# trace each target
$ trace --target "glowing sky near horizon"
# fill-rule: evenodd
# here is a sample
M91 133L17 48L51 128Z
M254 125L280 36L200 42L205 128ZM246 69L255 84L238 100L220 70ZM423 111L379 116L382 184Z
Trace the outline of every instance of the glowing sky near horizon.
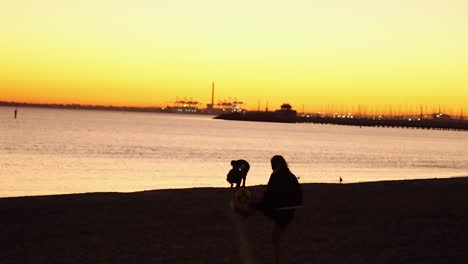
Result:
M460 0L361 0L283 1L155 0L0 0L0 100L28 102L100 104L148 106L164 106L184 97L207 103L211 101L211 81L216 82L216 99L235 99L245 101L247 108L256 109L260 100L263 109L267 100L273 109L285 102L290 102L296 109L317 110L325 106L364 105L382 108L386 105L418 107L422 105L449 107L454 111L461 108L468 108L468 1Z

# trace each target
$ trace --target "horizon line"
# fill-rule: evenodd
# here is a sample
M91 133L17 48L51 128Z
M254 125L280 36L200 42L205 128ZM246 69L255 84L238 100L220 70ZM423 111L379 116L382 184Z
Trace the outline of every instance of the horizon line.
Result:
M322 111L324 110L306 112L292 109L299 114L339 113L337 114L347 113L368 116L378 116L380 115L385 116L392 115L397 116L401 115L430 114L446 114L450 113L452 116L463 117L468 117L465 113L464 108L460 107L458 111L442 111L441 106L429 106L434 111L428 111L428 106L425 106L425 111L421 111L417 112L413 111L403 111L397 108L402 108L402 104L394 108L389 104L385 105L386 110L373 110L373 108L362 104L357 104L350 107L348 105L344 106L336 107L333 105L334 111ZM52 107L65 108L69 107L90 108L95 108L97 109L102 108L113 109L111 108L126 110L135 110L139 109L144 110L164 110L169 107L173 108L182 107L184 106L162 106L158 105L148 106L114 105L110 104L107 105L103 104L91 104L69 103L42 103L26 102L8 101L0 100L0 106L7 106L18 107L22 106L31 107ZM253 109L242 109L246 111L256 112L259 110ZM364 109L355 110L353 106L364 107ZM204 111L208 107L202 108L192 106ZM417 108L422 110L422 106L420 104ZM439 108L437 112L434 108ZM415 108L415 105L410 107ZM339 110L335 108L342 108ZM274 109L269 111L275 111Z

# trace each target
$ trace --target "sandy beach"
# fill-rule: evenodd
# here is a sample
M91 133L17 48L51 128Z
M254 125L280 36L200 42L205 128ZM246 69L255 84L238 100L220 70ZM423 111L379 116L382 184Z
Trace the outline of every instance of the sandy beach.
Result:
M172 263L273 263L272 248L270 240L271 222L259 212L244 220L232 212L228 205L233 196L233 188L198 188L196 189L161 190L132 193L98 193L10 198L0 198L0 263ZM303 184L304 208L298 210L296 217L287 232L287 263L468 263L468 177L461 178L400 181L347 184ZM254 198L261 197L264 186L249 187Z

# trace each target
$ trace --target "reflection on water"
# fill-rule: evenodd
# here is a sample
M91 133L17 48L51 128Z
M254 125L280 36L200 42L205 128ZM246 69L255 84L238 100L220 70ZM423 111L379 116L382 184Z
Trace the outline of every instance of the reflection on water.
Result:
M149 189L228 186L225 180L232 159L247 159L251 165L246 185L265 184L271 172L269 160L274 154L281 154L289 161L292 171L304 182L337 182L340 176L347 182L418 178L447 177L468 175L468 133L464 132L407 129L365 128L323 125L244 122L215 120L208 116L97 111L19 108L17 120L13 115L14 108L0 107L0 197L8 196L105 191L136 191Z

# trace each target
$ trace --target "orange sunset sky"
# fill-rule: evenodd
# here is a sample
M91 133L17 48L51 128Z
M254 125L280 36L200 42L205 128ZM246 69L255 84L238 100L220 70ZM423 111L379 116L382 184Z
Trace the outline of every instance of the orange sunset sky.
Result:
M438 106L457 114L462 108L468 113L468 1L460 0L303 0L278 1L270 0L245 1L192 0L0 0L0 101L95 104L140 106L164 106L184 97L207 103L211 101L211 81L216 83L216 100L235 99L246 102L245 108L256 109L260 100L262 109L268 100L271 109L289 101L297 110L316 111L330 105L338 107L364 105L376 108L383 108L389 105L406 109L427 106L432 109Z

